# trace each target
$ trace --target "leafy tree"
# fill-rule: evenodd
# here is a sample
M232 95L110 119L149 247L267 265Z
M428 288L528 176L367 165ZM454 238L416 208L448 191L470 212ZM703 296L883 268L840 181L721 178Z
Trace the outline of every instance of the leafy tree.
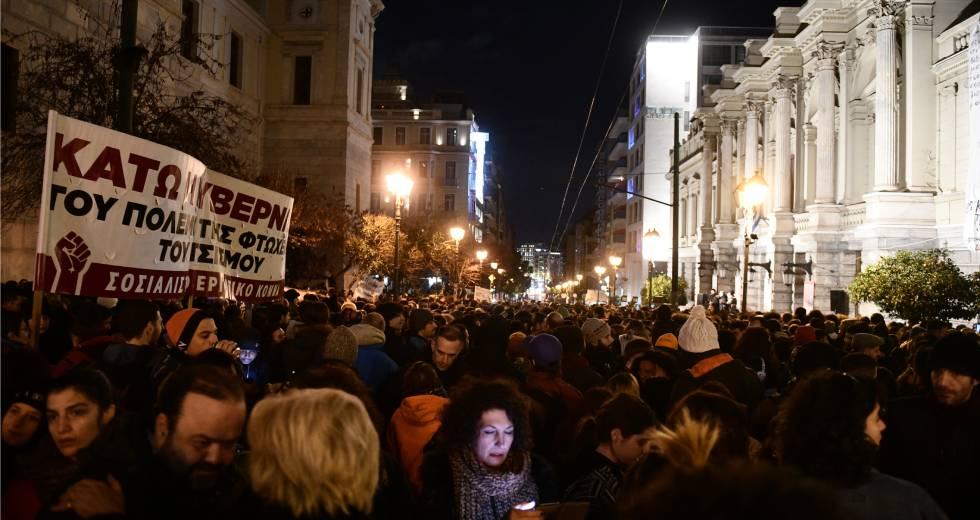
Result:
M119 50L119 2L114 2L108 21L93 17L90 21L95 28L90 35L71 39L34 32L4 36L10 43L24 41L27 47L19 74L14 129L2 134L2 191L4 216L21 216L34 210L40 201L48 109L99 126L112 127L117 115L117 72L113 65ZM214 170L236 177L251 177L252 167L243 157L243 146L256 121L243 107L204 92L193 81L200 70L214 78L223 66L211 52L217 36L197 34L187 41L161 21L143 46L145 51L135 78L133 135L180 150L195 157ZM185 45L199 50L189 59L180 55Z
M912 322L918 323L928 319L950 320L955 319L970 319L980 314L980 276L976 273L965 277L946 250L923 250L919 251L899 251L894 256L882 258L879 262L868 266L855 278L848 288L849 295L856 300L872 302L884 312Z
M670 301L671 285L672 278L665 274L660 274L652 278L652 295L654 299L663 302ZM688 288L688 284L686 279L681 277L678 282L678 305L685 305L687 302L686 292ZM650 284L649 282L644 284L641 290L641 302L647 303Z

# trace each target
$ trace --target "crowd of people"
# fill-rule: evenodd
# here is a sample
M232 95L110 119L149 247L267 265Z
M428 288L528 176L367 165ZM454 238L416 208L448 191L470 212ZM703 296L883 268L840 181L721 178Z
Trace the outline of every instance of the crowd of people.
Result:
M7 283L2 292L2 518L248 518L671 519L689 518L980 519L980 505L973 496L980 481L980 345L974 330L936 321L915 324L806 311L737 314L715 305L681 311L667 307L635 309L533 302L478 303L434 298L370 303L329 295L287 293L281 301L246 306L221 299L180 303L45 296L39 323L32 323L30 286Z

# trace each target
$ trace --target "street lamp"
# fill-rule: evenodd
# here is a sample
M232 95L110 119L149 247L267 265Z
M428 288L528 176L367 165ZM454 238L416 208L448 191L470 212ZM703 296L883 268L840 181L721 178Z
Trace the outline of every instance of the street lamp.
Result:
M617 308L619 304L619 299L617 291L618 272L618 268L622 262L622 258L616 255L612 255L608 257L609 264L613 267L612 290L613 297L616 301Z
M396 298L400 297L400 272L399 241L400 229L401 209L411 192L413 185L413 181L409 178L400 172L394 172L386 176L386 182L388 190L395 198L394 204L395 206L395 228L394 277L393 288Z
M747 301L749 260L749 246L759 238L754 234L749 234L749 212L764 201L768 191L768 186L761 174L757 171L753 177L739 184L736 190L740 204L745 212L743 223L743 252L741 309L744 314L747 310Z
M493 261L489 263L491 270L496 270L498 267L498 263L497 261Z
M481 249L476 252L476 257L478 261L479 261L481 265L481 270L482 268L482 264L486 259L488 255L487 251Z
M606 267L599 265L594 266L594 270L597 275L597 296L601 288L602 282L602 278L606 271ZM597 304L598 302L598 295L597 297Z
M459 244L465 236L465 231L462 227L455 226L450 229L450 236L455 242L456 250L457 254L459 250Z

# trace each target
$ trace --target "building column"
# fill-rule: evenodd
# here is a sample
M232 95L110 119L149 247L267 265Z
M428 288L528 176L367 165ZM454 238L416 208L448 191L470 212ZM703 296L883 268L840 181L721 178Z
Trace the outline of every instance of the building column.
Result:
M701 220L699 248L698 293L708 293L713 286L712 280L717 268L711 268L708 263L715 261L711 245L715 236L712 218L713 201L712 197L713 177L713 167L716 136L705 132L702 135L702 169L700 173L700 202Z
M804 156L800 162L803 171L804 185L802 188L803 194L804 208L808 208L815 203L815 194L817 182L818 150L817 128L809 123L805 123L802 127L804 146Z
M759 169L758 152L759 130L759 112L761 108L759 101L746 101L745 106L746 118L745 122L744 157L744 177L747 179L755 175Z
M775 100L774 132L775 144L774 184L775 198L774 211L779 212L790 212L792 208L792 174L790 165L791 143L790 134L791 112L791 97L795 79L784 76L780 76L773 85L773 96Z
M850 102L851 90L850 85L851 77L854 67L854 47L844 47L838 57L839 85L839 121L837 154L838 158L836 176L836 187L835 200L839 203L844 203L846 195L847 177L851 168L851 157L854 145L851 139L851 111Z
M933 157L937 156L935 147L936 125L935 76L932 71L933 27L932 4L918 4L910 2L906 7L903 47L904 68L903 85L905 115L904 156L906 185L910 191L924 191L935 192L938 180L928 172L939 172Z
M733 166L733 139L736 128L736 121L731 118L721 118L721 142L719 154L719 179L718 186L719 208L718 222L723 224L734 223L733 213L734 209L734 192L732 184Z
M835 177L834 173L836 160L835 147L835 75L837 58L844 45L825 41L817 44L817 49L813 52L813 56L817 61L817 133L816 140L817 154L815 196L814 203L819 204L833 204L835 200Z
M874 23L876 28L875 116L874 191L895 191L901 188L898 158L898 139L897 50L896 30L900 20L899 16L900 6L896 3L878 0L870 13L877 16Z
M745 169L745 152L744 143L746 142L745 135L746 122L744 117L737 120L735 147L736 161L733 167L733 174L736 178L736 180L740 182L743 176L750 177L750 176Z

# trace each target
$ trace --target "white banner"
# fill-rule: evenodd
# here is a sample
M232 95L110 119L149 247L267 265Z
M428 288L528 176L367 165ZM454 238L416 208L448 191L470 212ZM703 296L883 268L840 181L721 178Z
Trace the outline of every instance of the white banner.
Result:
M491 302L491 293L490 289L481 287L474 287L474 301Z
M964 237L967 247L971 249L980 250L980 21L974 27L969 36L968 59L968 100L969 106L968 115L969 119L968 162L967 184L965 196Z
M384 287L384 283L370 276L367 276L357 283L353 291L354 297L373 302L382 294Z
M50 292L89 296L162 299L177 298L187 295L231 298L241 301L257 301L278 298L283 294L286 249L293 198L208 170L200 161L182 152L139 138L50 112L49 119L34 287Z

